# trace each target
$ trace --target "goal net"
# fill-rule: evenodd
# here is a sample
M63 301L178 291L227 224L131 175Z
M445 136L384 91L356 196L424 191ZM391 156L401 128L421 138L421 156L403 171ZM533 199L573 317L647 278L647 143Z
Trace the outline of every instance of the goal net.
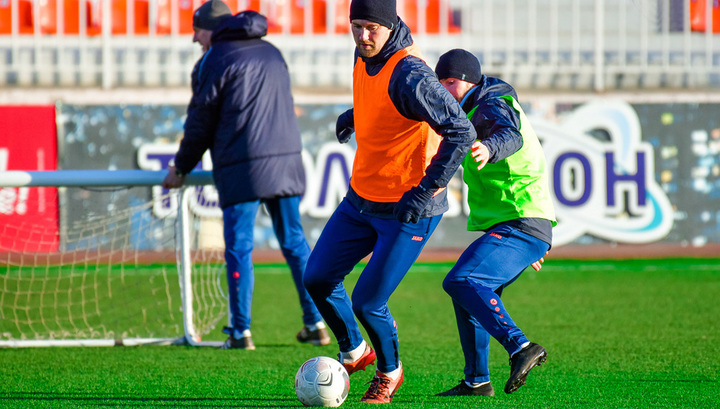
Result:
M119 186L74 187L71 181L59 182L54 186L8 186L7 178L2 178L4 187L0 187L0 346L120 345L178 343L202 344L202 337L227 321L227 306L224 274L222 220L218 209L206 205L214 190L211 186L192 186L176 191L164 191L158 186L120 186L126 182L109 171L105 171L109 179L95 184L103 185L111 183ZM162 172L137 171L152 175L151 180L162 180ZM98 171L89 171L96 180Z

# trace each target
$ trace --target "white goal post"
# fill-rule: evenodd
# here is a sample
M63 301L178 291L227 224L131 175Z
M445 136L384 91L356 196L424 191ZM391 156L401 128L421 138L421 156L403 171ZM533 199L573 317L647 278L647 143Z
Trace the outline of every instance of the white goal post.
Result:
M0 347L63 346L102 346L156 344L220 345L220 341L203 341L202 337L227 318L227 302L223 287L224 267L221 211L213 207L217 200L210 171L195 171L186 176L184 188L167 191L159 187L168 171L120 170L67 170L63 171L0 171ZM205 209L195 210L199 202L206 203Z

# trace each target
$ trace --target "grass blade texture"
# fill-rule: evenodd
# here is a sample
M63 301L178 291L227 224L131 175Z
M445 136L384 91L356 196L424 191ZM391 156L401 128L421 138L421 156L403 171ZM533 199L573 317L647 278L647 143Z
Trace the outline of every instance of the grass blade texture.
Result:
M406 377L390 408L716 408L720 399L720 261L713 259L682 259L615 261L548 260L539 273L529 269L502 294L510 314L532 340L548 348L548 363L532 371L525 386L509 396L501 392L509 374L508 355L496 341L491 341L491 378L498 396L438 398L432 395L455 386L463 376L463 361L450 299L440 285L452 263L416 264L391 299L390 308L398 324L401 357ZM33 348L0 350L0 407L75 408L131 407L254 408L303 407L294 395L293 382L297 368L311 356L337 356L337 346L318 347L297 344L294 334L302 327L299 303L287 267L273 264L257 266L252 332L258 350L252 351L176 346L153 346L97 348ZM375 367L352 375L350 395L342 407L370 407L359 402ZM345 284L350 292L360 270L350 273ZM223 339L218 327L211 338Z

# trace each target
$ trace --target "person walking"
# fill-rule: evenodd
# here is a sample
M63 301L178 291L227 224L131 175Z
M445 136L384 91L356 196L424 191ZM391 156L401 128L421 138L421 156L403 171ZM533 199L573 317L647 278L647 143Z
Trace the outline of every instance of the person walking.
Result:
M223 214L231 325L224 329L228 336L223 348L255 349L250 330L254 278L252 258L254 224L260 204L264 205L271 217L275 234L289 267L298 292L302 311L303 329L296 335L297 341L319 345L329 345L330 338L322 318L302 282L310 251L300 219L299 204L305 189L305 176L301 155L302 145L292 97L287 66L279 50L263 38L267 33L267 19L255 11L244 11L233 16L228 6L221 0L211 0L200 6L193 14L194 41L200 44L204 52L192 71L192 97L188 108L183 140L163 184L165 188L181 187L185 176L195 168L206 150L210 150L213 163L213 176Z

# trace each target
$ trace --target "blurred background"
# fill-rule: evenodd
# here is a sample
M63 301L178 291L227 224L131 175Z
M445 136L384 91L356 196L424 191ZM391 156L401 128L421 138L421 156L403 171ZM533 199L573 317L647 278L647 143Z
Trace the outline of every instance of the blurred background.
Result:
M521 88L537 90L609 91L614 90L697 89L717 88L720 84L717 34L720 30L720 6L712 0L397 0L398 14L408 24L431 66L450 47L466 48L476 54L487 72L501 77ZM98 87L105 89L128 87L183 87L188 85L190 71L201 50L189 40L192 34L192 13L203 0L0 0L0 87ZM233 12L253 8L269 18L269 39L283 51L297 88L349 90L352 65L352 42L349 36L348 11L350 0L226 0Z
M545 146L560 225L556 231L556 250L569 255L594 254L720 254L720 4L714 0L397 0L398 14L409 26L428 64L433 68L439 56L452 48L465 48L478 56L485 74L501 78L516 87L522 104ZM172 156L164 146L177 144L182 137L185 110L190 97L190 73L202 50L192 42L192 13L202 0L0 0L0 170L105 169L144 169L139 152L155 151ZM307 160L308 192L303 202L303 218L312 245L345 188L353 154L338 147L334 135L335 118L350 106L354 43L349 35L348 0L226 0L233 12L252 8L269 17L269 40L281 50L289 66ZM476 235L466 233L463 183L457 178L452 182L453 206L429 244L429 250L465 248ZM0 223L9 223L38 214L26 210L32 198L19 187L0 190ZM69 198L69 212L59 212L58 225L72 223L75 214L107 210L108 203ZM256 241L258 249L273 249L276 245L267 217L259 217ZM148 188L140 197L125 198L127 202L154 200Z

